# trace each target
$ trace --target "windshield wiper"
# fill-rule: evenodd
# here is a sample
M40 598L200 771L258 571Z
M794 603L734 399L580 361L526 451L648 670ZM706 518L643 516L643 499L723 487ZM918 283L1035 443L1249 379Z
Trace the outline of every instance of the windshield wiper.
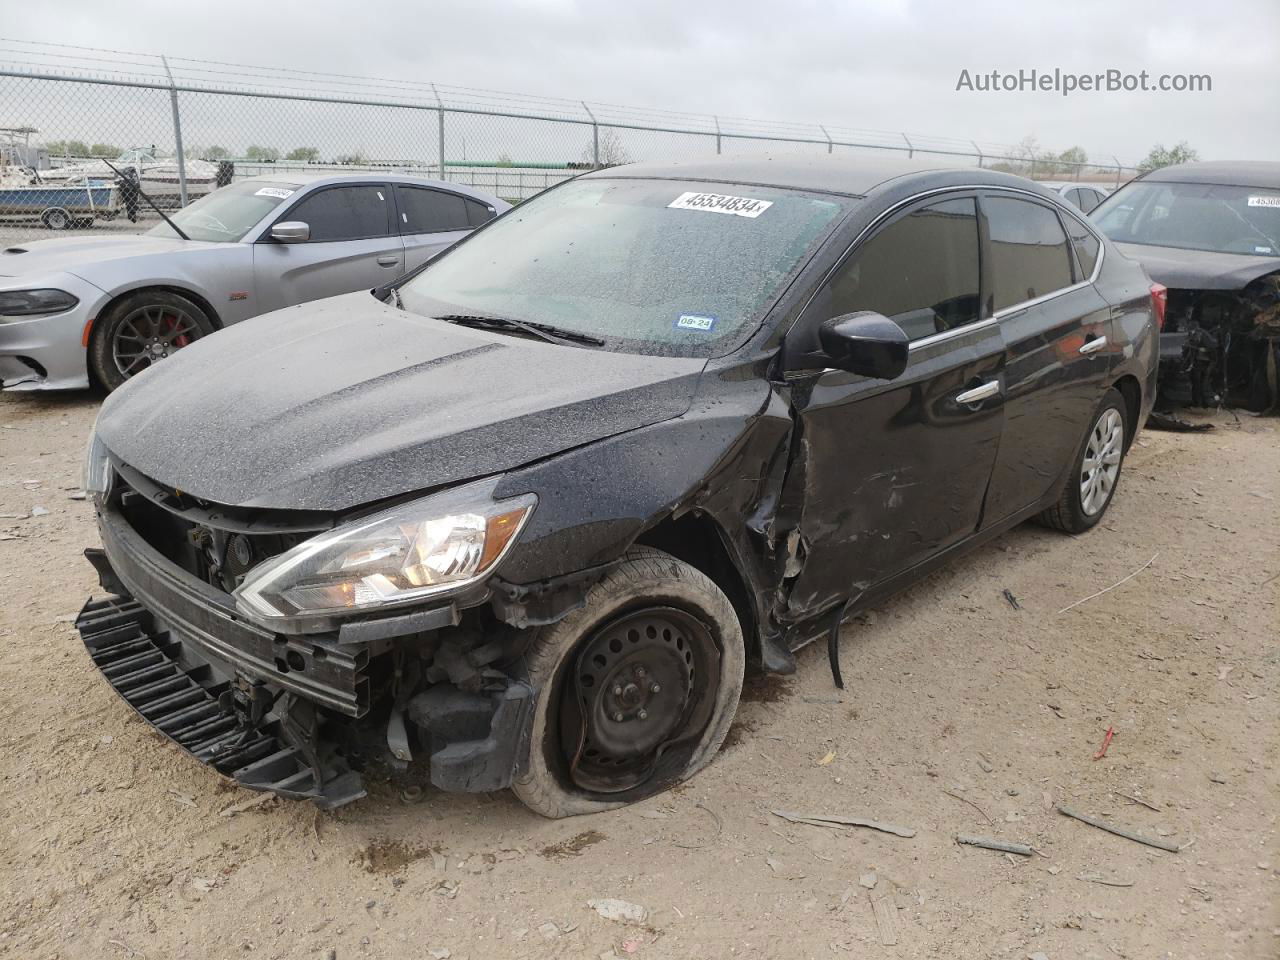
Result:
M593 335L565 329L551 325L490 315L447 314L436 316L437 319L465 326L484 327L522 331L545 341L559 344L574 343L595 346L603 346L606 341Z

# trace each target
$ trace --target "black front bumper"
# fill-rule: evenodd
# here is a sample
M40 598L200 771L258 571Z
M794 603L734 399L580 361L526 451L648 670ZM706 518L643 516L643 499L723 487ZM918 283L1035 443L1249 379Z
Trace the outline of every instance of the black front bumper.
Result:
M237 707L231 681L200 656L199 648L157 628L153 616L130 596L87 602L75 623L93 662L115 690L148 723L194 757L252 789L311 799L324 808L336 807L366 795L360 777L335 755L322 756L305 737L291 736L279 719L251 724Z

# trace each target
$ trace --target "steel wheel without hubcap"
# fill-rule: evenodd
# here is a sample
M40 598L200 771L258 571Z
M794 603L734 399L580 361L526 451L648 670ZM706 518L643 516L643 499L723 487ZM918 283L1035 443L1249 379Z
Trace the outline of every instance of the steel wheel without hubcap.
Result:
M1087 442L1080 475L1080 507L1087 516L1094 516L1104 508L1114 487L1119 473L1124 444L1124 423L1120 414L1115 408L1108 408L1096 421Z
M125 316L116 329L112 341L112 358L121 376L127 378L156 363L200 337L203 332L197 320L179 308L171 306L148 305L139 307Z
M652 776L665 750L702 732L711 714L706 706L715 700L719 655L709 630L696 617L672 607L650 607L628 613L603 626L584 642L576 660L573 684L566 684L561 698L561 743L571 779L578 787L598 793L616 793L632 789Z

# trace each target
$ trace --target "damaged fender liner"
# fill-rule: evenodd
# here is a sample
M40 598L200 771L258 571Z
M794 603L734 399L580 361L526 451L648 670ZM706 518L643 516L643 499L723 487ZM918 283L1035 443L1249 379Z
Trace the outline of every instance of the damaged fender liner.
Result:
M198 760L251 789L310 799L323 808L337 807L366 796L360 776L335 755L321 758L288 742L278 721L254 727L239 717L231 705L229 682L218 683L210 665L190 658L190 652L167 631L157 631L151 614L130 597L86 602L75 624L94 664L120 696L149 724Z

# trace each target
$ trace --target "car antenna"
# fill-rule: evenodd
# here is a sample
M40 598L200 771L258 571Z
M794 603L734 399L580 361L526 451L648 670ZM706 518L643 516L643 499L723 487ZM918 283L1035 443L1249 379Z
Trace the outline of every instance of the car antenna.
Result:
M164 213L142 189L139 182L134 182L131 186L167 224L181 239L189 241L190 237L175 224L168 215ZM103 162L122 180L127 180L124 174L109 161L104 158Z

